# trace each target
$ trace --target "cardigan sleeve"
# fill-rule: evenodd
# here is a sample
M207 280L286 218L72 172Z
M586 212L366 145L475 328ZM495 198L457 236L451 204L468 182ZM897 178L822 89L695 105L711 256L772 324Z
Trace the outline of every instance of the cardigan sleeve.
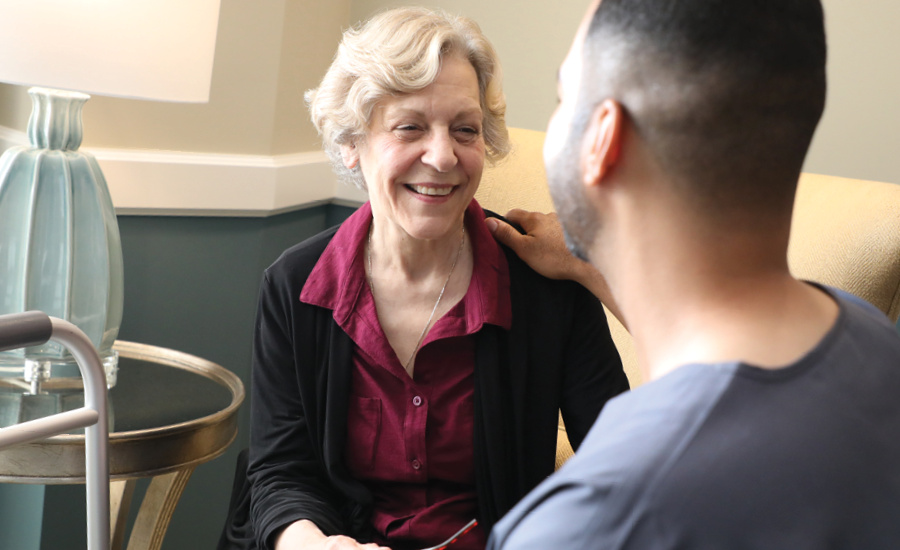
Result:
M291 297L285 288L278 288L278 281L272 282L267 271L261 287L255 329L251 393L251 451L248 473L252 486L251 518L260 549L273 549L275 534L291 523L303 519L312 520L326 535L339 534L343 529L343 522L337 501L339 497L326 476L316 445L311 439L306 411L301 394L298 368L311 367L296 364L294 335ZM311 335L306 345L315 345ZM306 332L312 333L312 326Z
M566 349L565 363L566 367L562 383L561 410L567 434L573 449L577 450L607 401L630 388L620 357L610 334L605 313L599 300L580 285L575 285L573 319Z

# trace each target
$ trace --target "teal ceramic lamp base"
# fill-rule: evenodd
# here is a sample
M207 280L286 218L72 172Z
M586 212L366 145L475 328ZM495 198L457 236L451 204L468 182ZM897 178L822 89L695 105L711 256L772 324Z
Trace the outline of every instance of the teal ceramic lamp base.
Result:
M121 325L123 298L123 270L120 237L110 194L99 166L92 155L78 150L82 139L81 108L89 96L84 94L34 87L29 91L34 105L28 129L31 147L12 147L0 159L0 314L37 310L70 321L86 333L97 348L106 367L108 386L115 386L118 358L112 347ZM9 383L20 383L27 392L38 393L52 381L78 383L80 376L76 363L64 348L55 343L0 353L0 375Z

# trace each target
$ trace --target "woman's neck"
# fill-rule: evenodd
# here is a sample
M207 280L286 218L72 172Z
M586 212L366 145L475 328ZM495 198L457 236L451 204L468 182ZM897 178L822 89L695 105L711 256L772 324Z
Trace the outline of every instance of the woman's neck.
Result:
M466 294L473 271L474 261L470 239L465 238L462 218L440 239L415 239L390 220L375 215L371 229L366 266L380 324L397 357L412 377L415 365L415 354L432 324L445 315Z
M373 269L383 273L389 272L408 281L418 281L440 275L444 276L458 254L463 237L463 218L455 224L453 229L439 239L417 239L408 234L402 227L386 217L374 216L370 230L369 245Z

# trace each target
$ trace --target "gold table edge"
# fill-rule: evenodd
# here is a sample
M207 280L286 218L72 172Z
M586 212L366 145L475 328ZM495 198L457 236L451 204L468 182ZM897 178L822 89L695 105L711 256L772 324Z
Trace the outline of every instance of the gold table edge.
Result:
M237 436L237 413L245 397L245 392L242 382L234 373L217 364L202 358L174 350L150 345L117 340L113 348L123 357L148 361L190 371L206 377L229 389L232 396L230 404L216 413L181 423L156 428L110 433L110 458L115 453L114 448L123 445L151 446L162 440L182 436L190 439L207 428L221 427L225 429L220 435L227 437L227 443L204 447L189 460L182 462L158 460L159 467L111 473L111 480L135 479L168 473L207 462L222 455ZM82 449L80 456L83 462L84 435L59 435L25 445L20 447L39 447L47 450L56 449L71 450ZM75 484L84 482L84 476L44 476L5 475L0 471L0 483L30 483ZM214 441L221 441L222 437L216 437ZM15 447L4 451L16 450Z

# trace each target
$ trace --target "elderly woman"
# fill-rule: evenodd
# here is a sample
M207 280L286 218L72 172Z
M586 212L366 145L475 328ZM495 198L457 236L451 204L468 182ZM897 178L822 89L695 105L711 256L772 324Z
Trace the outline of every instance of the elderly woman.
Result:
M628 388L600 303L577 283L546 280L495 241L486 227L484 212L474 199L485 164L503 158L509 149L499 65L493 48L473 21L419 8L403 8L385 12L344 35L335 60L318 89L307 92L312 118L340 175L368 191L370 200L340 226L290 248L264 273L257 320L252 392L251 479L253 525L260 548L423 548L437 544L476 517L480 525L457 540L454 549L483 548L491 526L554 468L558 413L561 409L571 442L577 447L607 400Z

